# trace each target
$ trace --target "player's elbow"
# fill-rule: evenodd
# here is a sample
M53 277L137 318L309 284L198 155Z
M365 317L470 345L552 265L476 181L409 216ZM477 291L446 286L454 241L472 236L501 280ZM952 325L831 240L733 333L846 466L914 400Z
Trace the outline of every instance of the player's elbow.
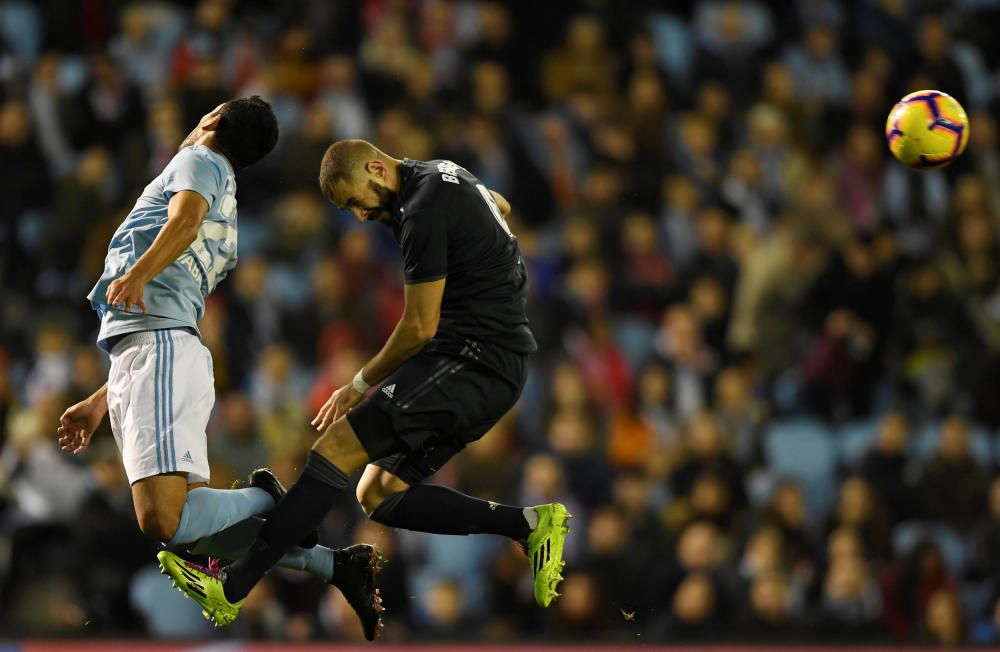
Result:
M187 245L189 245L194 242L197 237L201 224L201 219L185 219L181 224L180 236Z
M425 343L429 341L435 337L437 333L439 322L439 315L437 314L431 319L425 320L423 323L423 327L421 331L421 336Z
M432 325L426 324L417 325L413 332L414 338L421 346L429 342L436 335L437 329L437 325L436 323Z
M438 324L438 319L431 320L415 318L411 318L405 321L404 327L409 339L419 346L422 346L431 340L436 335Z

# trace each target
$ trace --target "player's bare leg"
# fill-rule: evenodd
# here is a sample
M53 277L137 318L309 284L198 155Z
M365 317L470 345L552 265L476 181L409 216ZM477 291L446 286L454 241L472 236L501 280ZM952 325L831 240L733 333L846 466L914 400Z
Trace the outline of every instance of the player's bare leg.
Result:
M328 428L314 443L312 450L320 455L343 472L346 476L350 476L369 462L369 457L346 417L341 417Z
M188 492L187 477L186 473L171 473L147 477L135 482L131 488L135 512L140 528L145 535L162 542L170 541L177 531ZM203 482L196 486L205 486Z
M141 529L147 536L162 542L169 548L182 548L253 516L265 514L273 508L280 496L271 485L275 480L268 470L259 470L248 488L224 490L209 488L202 482L188 484L188 475L182 472L168 473L146 477L133 483L132 492L136 515Z
M410 489L410 485L390 472L370 463L365 469L359 481L356 491L356 497L364 512L370 516L382 504L388 499Z

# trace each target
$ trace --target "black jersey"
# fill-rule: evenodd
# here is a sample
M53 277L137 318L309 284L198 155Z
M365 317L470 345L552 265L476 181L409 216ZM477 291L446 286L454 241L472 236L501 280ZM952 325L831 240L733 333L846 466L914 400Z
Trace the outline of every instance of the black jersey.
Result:
M445 160L423 161L405 160L399 168L400 188L391 208L389 225L402 249L405 281L410 284L446 278L439 324L436 335L428 345L430 349L473 357L507 376L508 366L501 358L504 351L522 354L534 352L537 347L526 317L527 276L516 238L510 232L490 192L475 176L456 164Z

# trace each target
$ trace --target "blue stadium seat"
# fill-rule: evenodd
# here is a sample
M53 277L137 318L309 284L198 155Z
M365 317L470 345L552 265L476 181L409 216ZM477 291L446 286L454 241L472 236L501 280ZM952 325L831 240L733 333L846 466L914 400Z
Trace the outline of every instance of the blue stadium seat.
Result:
M691 63L695 54L697 45L690 26L684 21L664 12L654 12L648 18L650 30L654 36L655 42L658 46L657 51L658 60L665 67L672 78L686 81L692 70Z
M989 432L985 428L975 425L970 425L970 434L969 443L972 456L981 464L987 468L992 468L994 459L993 446ZM929 423L921 428L915 435L913 445L913 450L919 459L926 460L933 456L936 450L940 432L940 423Z
M845 467L851 470L857 470L866 454L871 448L877 439L879 426L879 421L875 419L867 419L848 423L840 427L836 433L836 445L840 463Z
M615 342L625 357L633 373L637 373L654 352L654 344L656 337L656 328L636 318L627 318L614 321L614 334Z
M799 481L805 489L810 520L817 523L824 517L836 498L835 472L837 457L831 432L819 422L805 419L791 419L771 423L765 431L765 451L771 472L780 477L790 477Z
M892 537L895 556L899 559L905 559L916 545L923 540L932 540L940 550L943 559L953 577L961 577L966 565L969 553L966 545L962 538L949 526L937 522L916 520L901 523L895 527Z

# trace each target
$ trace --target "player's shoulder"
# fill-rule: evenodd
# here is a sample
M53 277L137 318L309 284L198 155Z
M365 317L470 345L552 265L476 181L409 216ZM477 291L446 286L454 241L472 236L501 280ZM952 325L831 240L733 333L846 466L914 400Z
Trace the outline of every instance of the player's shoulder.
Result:
M461 166L444 158L425 161L407 160L406 164L409 168L406 183L407 188L406 201L407 205L422 204L426 202L443 201L455 195L460 190L459 173L467 173Z
M201 171L213 170L224 178L228 172L228 164L222 155L203 145L194 145L180 149L167 166L169 168L195 168Z
M170 161L170 165L186 162L203 161L212 162L210 158L207 156L208 148L201 145L193 145L180 148Z
M408 174L408 181L415 187L424 187L430 185L434 185L431 182L441 181L441 174L449 174L454 175L459 166L451 161L440 159L436 159L424 161L408 159L404 162L405 175Z

